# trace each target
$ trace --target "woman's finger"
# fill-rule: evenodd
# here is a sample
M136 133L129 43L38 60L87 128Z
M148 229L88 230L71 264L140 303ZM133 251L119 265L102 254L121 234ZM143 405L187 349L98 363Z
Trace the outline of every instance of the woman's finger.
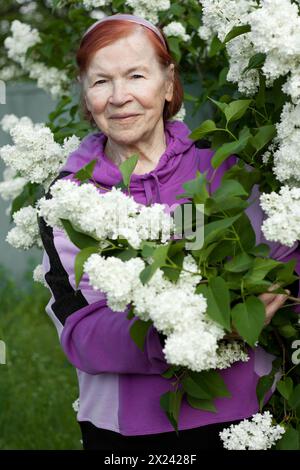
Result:
M261 300L262 300L265 305L269 305L270 304L276 299L278 295L283 295L281 294L264 293L258 296ZM271 291L281 286L279 285L281 284L277 283L272 285L271 285L268 290ZM290 295L290 291L288 290L286 290L287 294Z
M280 307L284 304L288 297L288 294L277 294L276 298L269 304L266 307L266 324L269 324L272 318Z

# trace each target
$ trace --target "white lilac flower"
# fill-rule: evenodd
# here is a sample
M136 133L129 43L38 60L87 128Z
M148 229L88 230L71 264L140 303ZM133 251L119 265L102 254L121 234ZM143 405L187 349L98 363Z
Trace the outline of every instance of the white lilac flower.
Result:
M171 233L173 233L174 227L173 221L172 217L167 216L165 210L164 205L156 203L149 207L145 206L141 206L138 215L136 219L136 226L140 237L145 240L151 240L160 239L162 243L163 243L170 239Z
M292 70L290 75L285 83L282 87L282 91L291 97L292 102L297 105L297 104L300 105L300 67L298 67L293 70Z
M16 64L12 64L1 68L0 71L0 80L2 80L6 82L16 79L24 75L24 71Z
M0 182L0 196L5 200L12 200L16 198L22 192L24 187L27 182L26 178L20 177L10 179Z
M178 285L184 285L186 288L188 285L191 290L195 288L197 284L201 281L202 277L199 273L199 269L195 260L191 254L189 254L184 257L183 262L182 268L183 268L180 274L178 281Z
M239 361L246 362L250 359L249 355L245 351L243 345L240 341L221 341L218 346L217 352L216 369L225 369L229 367L234 363Z
M16 225L8 233L6 237L6 241L14 247L19 248L26 250L30 248L35 245L41 248L43 245L40 237L38 224L37 217L37 213L35 208L31 206L26 206L13 214L13 219Z
M163 32L164 32L166 36L173 36L178 37L184 41L189 41L191 36L187 34L185 28L182 23L174 21L163 27Z
M30 2L26 4L21 6L20 10L19 10L21 14L26 15L26 14L30 14L36 11L37 7L37 3L33 1L30 1Z
M19 63L23 66L25 62L25 56L28 49L41 41L39 33L36 29L27 24L23 23L18 20L14 20L11 25L12 36L5 38L4 45L7 50L8 57L15 61Z
M218 345L218 340L224 336L224 330L214 324L199 319L194 321L191 325L187 325L184 330L176 330L166 338L163 352L168 363L175 365L179 365L187 367L196 372L204 370L215 369Z
M167 289L156 295L148 307L149 314L157 329L167 335L168 335L174 331L181 332L186 328L193 329L193 325L200 319L202 319L207 307L207 303L205 298L202 295L193 293L189 285L186 289L182 284L179 288L175 283Z
M83 6L87 9L89 10L94 8L103 7L111 4L111 0L82 0Z
M44 269L42 264L40 264L36 266L33 272L33 280L36 282L38 282L47 287L47 285L45 281L45 274Z
M99 20L107 16L102 10L95 10L97 9L90 11L90 17L96 20Z
M37 86L49 92L53 98L57 98L61 96L67 89L69 85L69 80L67 74L62 70L60 70L54 67L48 67L44 64L40 62L32 62L28 68L29 77L37 80Z
M175 120L184 121L184 120L186 113L185 107L183 103L180 109L171 119L171 120Z
M3 180L0 184L0 195L4 200L9 201L15 199L22 192L24 187L27 182L26 178L20 177L22 176L17 176L17 173L15 169L8 166L4 169L3 174Z
M139 274L145 265L144 261L140 258L132 258L127 261L123 261L120 259L112 256L105 258L97 254L92 254L84 264L84 271L89 275L89 281L94 288L103 291L107 294L107 303L112 310L119 311L124 311L127 305L131 302L133 289L134 291L140 282L139 278Z
M272 425L272 416L268 410L262 414L258 413L252 416L252 420L247 420L245 419L238 424L234 425L233 424L223 430L219 434L225 448L229 450L266 450L271 448L277 441L281 439L283 434L285 433L285 429L279 425Z
M259 84L259 74L255 68L243 73L243 71L248 65L250 59L256 53L248 33L237 37L228 42L226 46L229 58L229 68L226 79L230 82L237 83L239 91L245 95L250 96L257 92Z
M10 131L15 125L19 124L32 126L33 124L32 120L28 117L24 116L20 118L13 114L5 114L0 122L0 125L3 131L6 132L10 132Z
M165 277L163 272L161 269L157 269L156 271L149 281L143 285L141 282L133 292L132 295L132 301L135 308L135 312L140 319L146 321L150 320L150 307L155 297L172 286L171 282Z
M31 29L31 26L16 20L12 22L11 28L12 36L7 37L4 42L7 52L8 57L20 64L24 72L28 74L30 78L37 80L37 86L50 93L53 98L55 99L61 96L64 92L68 90L69 84L67 73L54 67L48 67L42 63L26 57L26 53L28 49L41 41L39 33L36 29Z
M20 175L33 183L42 183L50 178L56 177L60 168L64 163L67 157L67 153L71 149L75 150L80 140L72 137L65 140L62 146L55 142L51 129L41 124L32 124L28 121L23 122L22 119L18 123L14 125L14 119L3 122L7 129L10 127L10 132L14 145L6 145L0 148L0 156L8 166L10 166L20 173Z
M79 410L80 403L80 399L78 397L72 404L73 410L77 413Z
M144 18L155 24L157 24L159 20L158 13L160 11L164 11L170 9L170 0L125 0L125 5L129 6L129 7L133 8L133 14Z
M298 7L289 0L262 0L258 5L256 1L241 0L199 0L203 8L203 24L198 31L199 36L206 41L210 41L216 34L222 42L227 34L234 26L250 24L251 32L241 35L229 41L226 45L229 61L229 68L227 80L236 83L240 92L250 96L257 92L259 83L257 70L253 69L242 73L252 56L258 53L265 53L266 57L262 70L266 79L266 86L270 88L276 78L291 72L290 76L282 90L290 95L294 104L298 103L299 97L299 75L296 71L300 66L300 19Z
M277 135L274 141L278 146L277 150L274 153L274 166L273 171L279 181L293 185L299 185L300 179L300 104L296 106L290 103L286 103L284 104L280 118L280 122L276 124Z
M284 186L280 188L279 194L272 192L269 194L262 194L260 197L260 205L268 217L262 224L262 232L267 240L279 242L284 245L291 246L298 240L300 240L300 188L295 187L291 188Z
M109 238L113 239L124 238L135 248L139 248L143 240L149 237L160 238L163 242L169 239L170 235L169 228L172 224L172 216L163 211L164 206L155 205L149 209L135 202L133 198L126 195L118 188L113 187L111 191L101 194L93 184L78 184L72 181L60 180L53 185L50 190L53 197L49 199L43 198L39 200L38 208L40 215L44 217L47 223L52 226L61 226L60 218L68 219L75 227L99 240Z
M231 30L235 26L239 26L244 24L247 22L248 14L257 7L256 1L252 0L199 0L199 2L202 6L202 18L203 26L200 26L198 33L201 38L207 41L212 39L217 34L218 38L222 41L226 38L225 37Z
M267 57L262 69L266 77L274 79L291 71L299 61L300 45L300 18L297 6L289 0L262 0L259 7L248 15L248 22L251 27L251 39L257 52L266 53Z

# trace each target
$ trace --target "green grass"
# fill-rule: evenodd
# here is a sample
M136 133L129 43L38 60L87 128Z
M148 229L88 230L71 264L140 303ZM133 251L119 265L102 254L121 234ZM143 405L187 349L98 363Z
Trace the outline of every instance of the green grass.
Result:
M49 449L53 450L72 449L83 449L80 442L81 434L72 405L78 394L76 370L67 360L61 348L56 330L54 325L45 312L45 307L50 297L49 291L40 284L31 281L33 271L29 271L20 289L0 265L0 338L6 342L6 365L0 365L0 449Z

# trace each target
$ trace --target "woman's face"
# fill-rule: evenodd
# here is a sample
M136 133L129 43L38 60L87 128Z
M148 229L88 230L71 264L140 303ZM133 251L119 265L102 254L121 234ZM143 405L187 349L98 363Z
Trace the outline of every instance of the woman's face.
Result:
M108 46L97 51L93 57L83 81L86 105L99 129L111 139L124 144L130 144L140 140L148 140L158 122L163 119L164 100L171 101L173 93L174 67L172 63L166 70L163 70L156 58L154 49L144 32L139 30L127 37L119 40ZM124 119L117 119L116 115L135 114L135 116Z

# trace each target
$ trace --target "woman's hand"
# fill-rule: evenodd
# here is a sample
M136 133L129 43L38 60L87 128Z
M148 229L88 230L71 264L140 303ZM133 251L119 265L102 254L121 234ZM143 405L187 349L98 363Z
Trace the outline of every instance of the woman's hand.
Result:
M282 306L290 294L291 294L289 290L286 289L287 294L272 294L264 293L258 296L259 299L264 303L265 307L266 318L265 321L265 326L266 326L270 323L272 318L275 314L278 309ZM279 285L281 284L274 284L267 290L271 291L281 286Z
M286 290L287 294L273 294L263 293L257 297L264 303L265 307L265 316L266 314L265 323L265 327L270 323L272 318L275 314L278 309L282 306L288 297L291 293L287 288ZM224 336L224 339L231 340L236 340L243 339L234 328L230 334ZM279 284L274 284L267 290L271 291L281 286Z

